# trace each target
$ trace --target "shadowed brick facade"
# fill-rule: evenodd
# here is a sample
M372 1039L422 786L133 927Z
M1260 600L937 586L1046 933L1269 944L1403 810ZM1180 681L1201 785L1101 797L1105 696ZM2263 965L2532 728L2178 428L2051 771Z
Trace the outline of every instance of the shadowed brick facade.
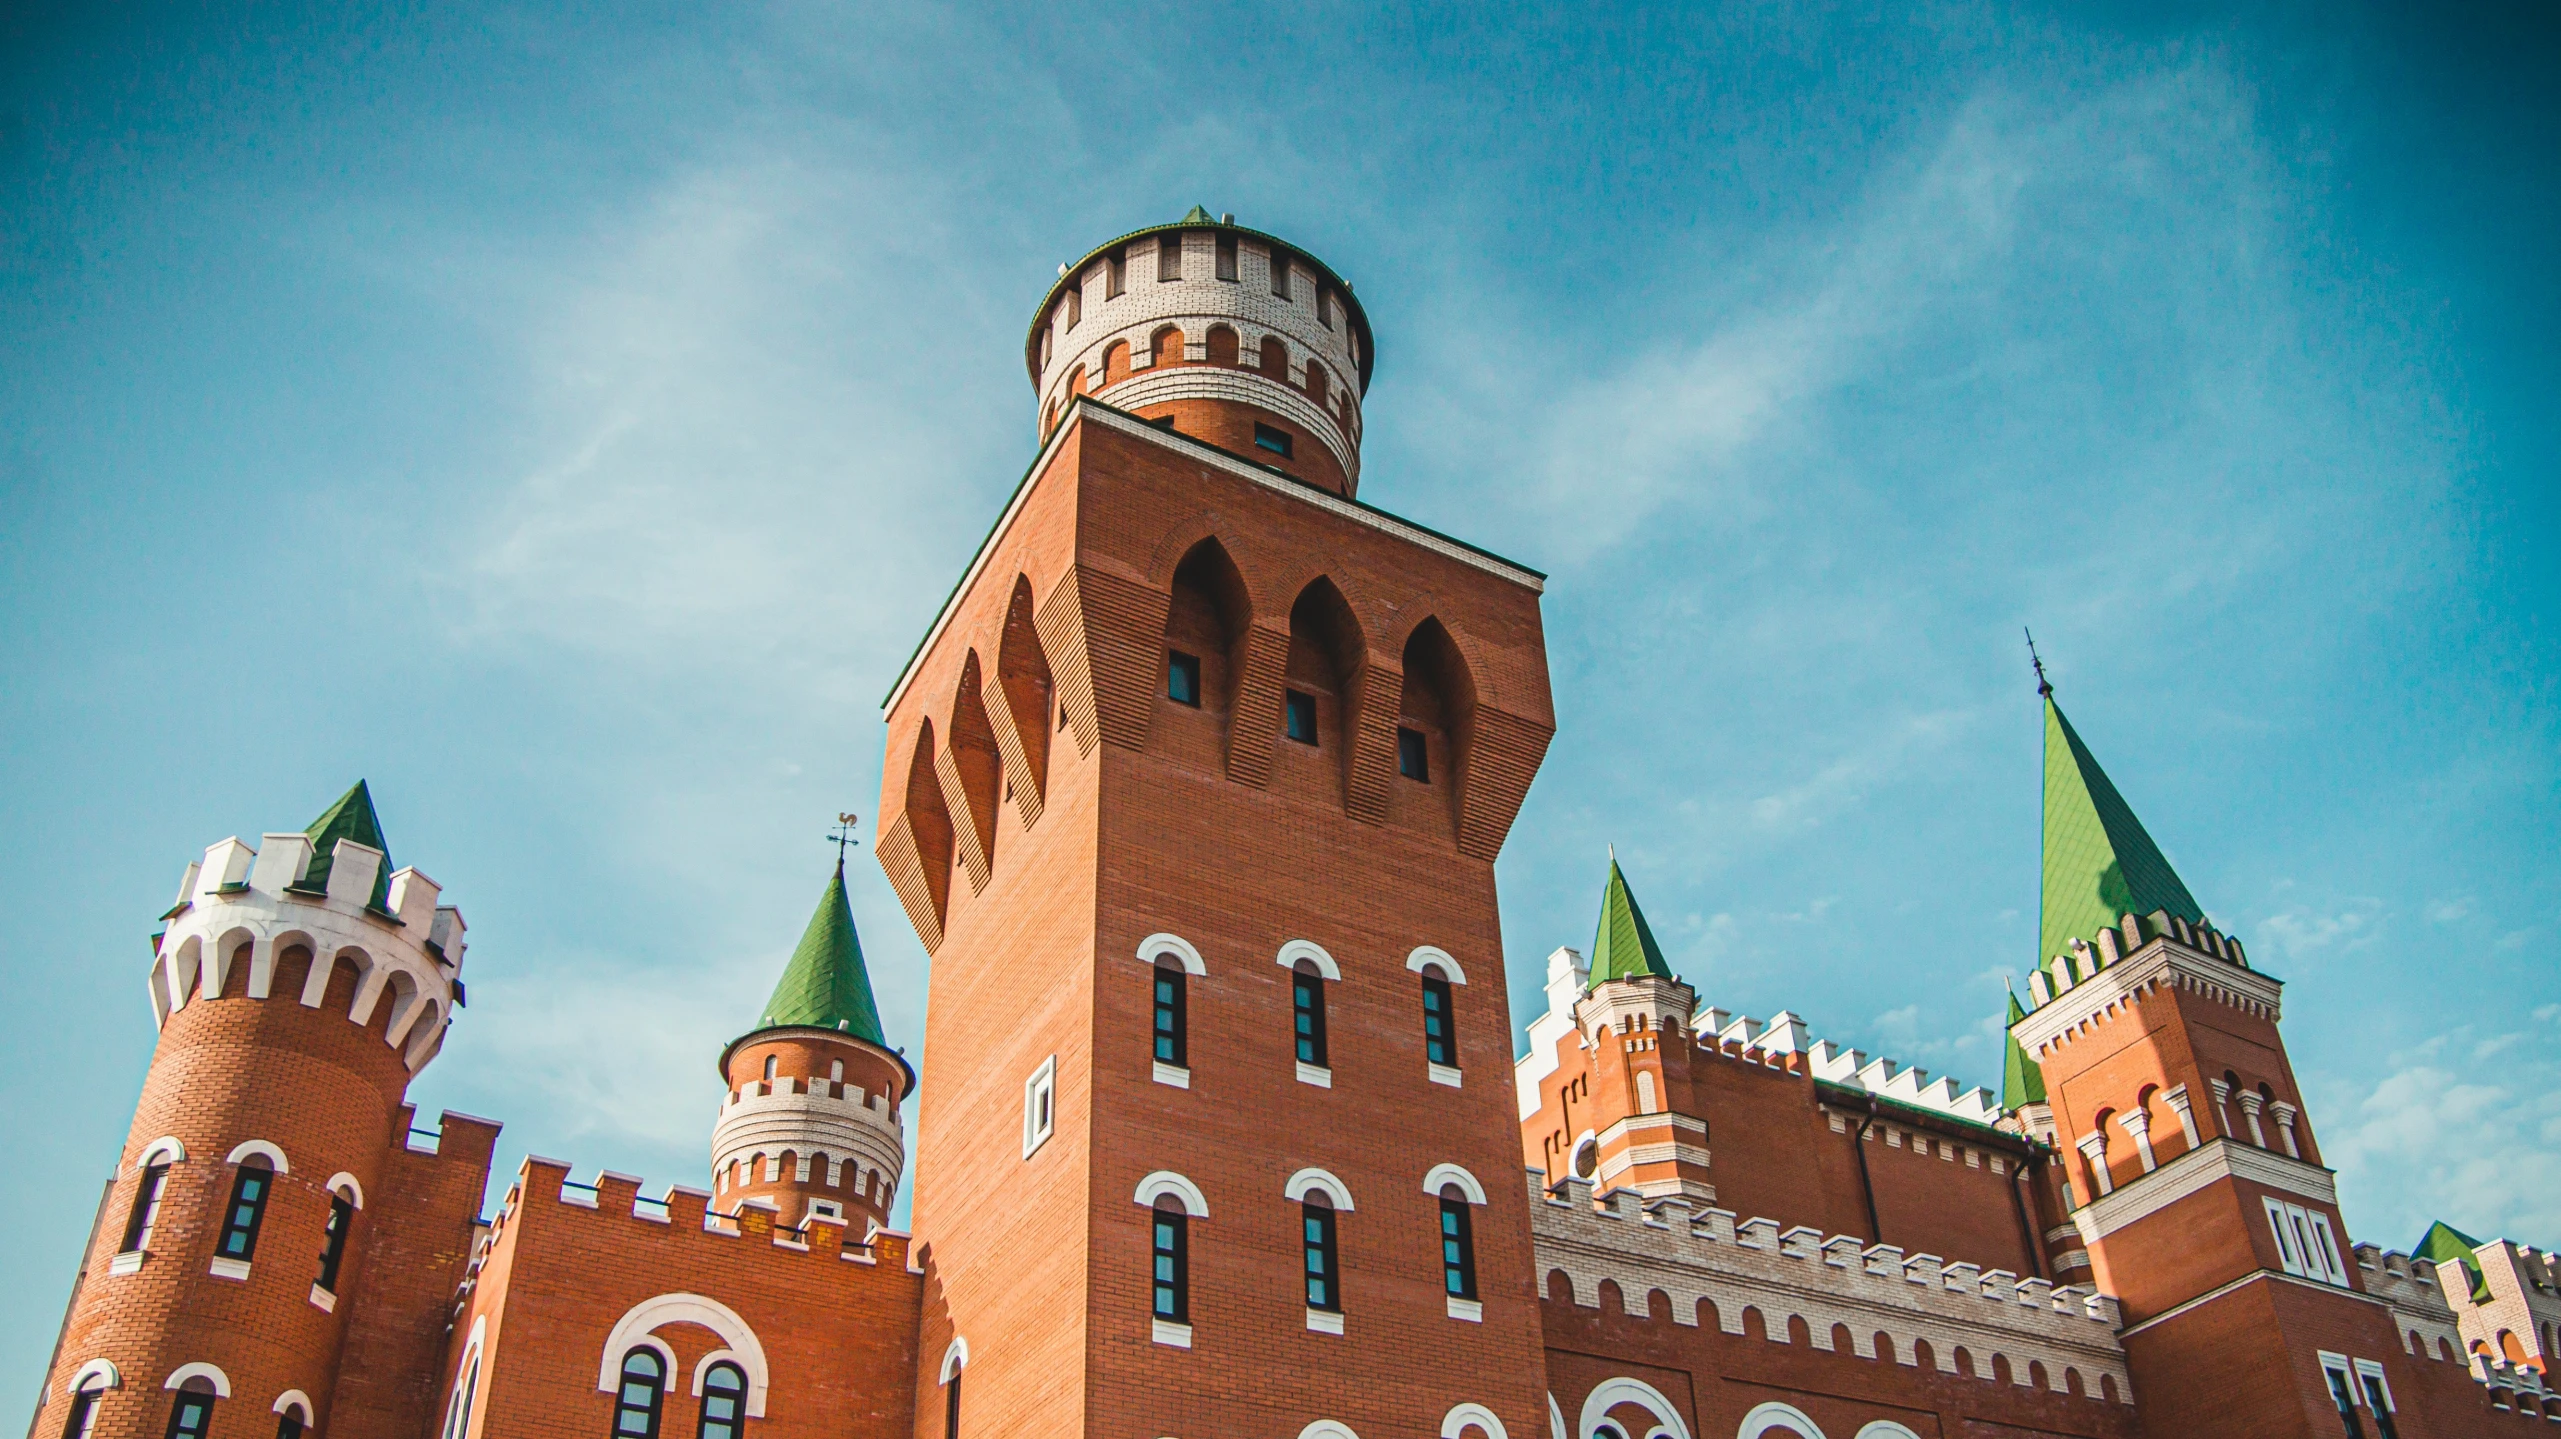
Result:
M2416 1257L2352 1243L2279 1032L2283 988L2211 924L2048 695L2043 954L2012 1019L2000 1097L1818 1039L1803 1017L1732 1015L1673 973L1613 859L1591 947L1548 956L1543 1010L1515 1058L1493 866L1554 733L1537 573L1360 501L1360 433L1374 340L1352 287L1286 242L1194 212L1063 266L1025 341L1040 451L890 691L877 857L932 966L919 1067L883 1036L839 867L772 997L723 1051L707 1183L643 1197L641 1180L530 1158L483 1217L496 1125L457 1114L416 1130L405 1094L462 1003L463 923L422 873L394 871L362 785L305 832L216 844L188 873L148 971L161 1036L49 1370L33 1435L911 1439L1091 1435L1123 1439L1952 1439L1956 1436L2474 1436L2561 1423L2541 1374L2561 1335L2561 1275L2540 1251L2434 1230ZM911 1235L885 1229L910 1149L899 1114L916 1097Z

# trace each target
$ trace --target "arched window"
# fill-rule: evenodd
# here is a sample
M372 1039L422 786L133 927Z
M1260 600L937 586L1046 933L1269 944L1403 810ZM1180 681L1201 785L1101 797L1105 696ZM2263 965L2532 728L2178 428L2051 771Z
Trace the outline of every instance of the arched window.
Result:
M1655 1113L1659 1107L1654 1075L1650 1071L1640 1070L1636 1077L1638 1113L1649 1115Z
M79 1378L74 1389L68 1418L61 1439L88 1439L95 1425L98 1407L111 1382L107 1373L94 1370Z
M464 1439L470 1423L480 1369L480 1355L476 1347L468 1358L460 1381L455 1388L444 1427L440 1433L440 1439Z
M211 1415L217 1396L211 1381L202 1377L190 1377L175 1396L165 1439L205 1439L209 1432Z
M277 1439L302 1439L305 1432L305 1422L299 1411L289 1409L279 1416L277 1431Z
M1187 974L1178 956L1168 954L1158 957L1152 969L1153 999L1153 1058L1156 1063L1179 1068L1187 1068Z
M230 1200L226 1210L216 1250L216 1257L245 1264L253 1258L265 1207L270 1197L274 1176L270 1161L265 1155L252 1153L240 1159Z
M1302 1223L1306 1306L1311 1310L1339 1313L1341 1308L1339 1264L1337 1249L1336 1212L1321 1191L1311 1191L1302 1202Z
M663 1359L653 1350L642 1346L629 1351L624 1360L616 1396L614 1425L610 1432L614 1439L657 1439L666 1373Z
M120 1251L130 1254L144 1249L155 1226L171 1163L163 1156L145 1167L137 1186Z
M1153 1318L1171 1323L1188 1324L1188 1214L1179 1195L1159 1195L1151 1212Z
M1424 1034L1428 1063L1451 1068L1459 1067L1455 1041L1453 995L1452 986L1436 966L1423 970L1421 978Z
M743 1371L733 1364L724 1361L713 1365L704 1373L702 1384L702 1404L698 1433L699 1439L739 1439L743 1435L747 1385Z
M322 1290L335 1295L355 1210L353 1202L344 1194L333 1194L329 1216L324 1232L324 1246L320 1256L320 1270L315 1285Z
M1439 1223L1445 1290L1448 1297L1463 1300L1477 1299L1476 1274L1469 1199L1459 1185L1451 1183L1443 1186L1439 1196Z
M1296 1058L1299 1064L1319 1069L1329 1068L1324 980L1312 961L1301 959L1293 967L1293 1026Z

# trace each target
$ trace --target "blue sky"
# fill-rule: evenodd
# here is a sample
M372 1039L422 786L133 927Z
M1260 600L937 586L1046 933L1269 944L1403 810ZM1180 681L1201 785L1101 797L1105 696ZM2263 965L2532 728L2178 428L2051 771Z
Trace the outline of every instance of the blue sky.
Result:
M2039 721L2019 629L2033 624L2076 724L2211 913L2289 984L2286 1031L2356 1236L2407 1247L2425 1220L2561 1243L2561 982L2561 691L2556 117L2552 34L2484 11L2452 31L2361 8L1941 4L1590 11L1289 6L995 10L914 4L862 7L20 7L0 48L0 727L0 1082L7 1153L0 1366L33 1382L151 1048L145 941L190 856L221 836L300 827L359 775L371 780L397 860L428 870L472 920L471 1005L416 1099L506 1120L502 1166L526 1152L699 1184L723 1042L751 1019L820 891L829 817L877 798L880 696L1033 449L1019 338L1059 261L1197 203L1302 242L1355 282L1378 330L1363 497L1543 569L1560 734L1499 867L1517 1018L1555 944L1585 944L1612 842L1678 967L1711 1001L1979 1083L1995 1082L2001 980L2034 961ZM925 960L869 863L854 900L892 1036L917 1044Z

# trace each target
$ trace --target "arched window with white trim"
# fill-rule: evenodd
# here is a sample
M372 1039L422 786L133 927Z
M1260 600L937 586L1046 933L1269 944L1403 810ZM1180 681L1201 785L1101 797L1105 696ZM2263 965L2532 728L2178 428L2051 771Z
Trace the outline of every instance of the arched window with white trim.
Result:
M664 1396L666 1363L655 1349L644 1346L629 1350L624 1359L616 1395L612 1439L657 1439Z
M956 1336L947 1348L940 1374L941 1383L945 1391L943 1439L959 1439L961 1419L961 1381L969 1359L968 1347L965 1338Z
M253 1258L276 1173L273 1163L264 1151L245 1153L238 1160L230 1198L225 1208L215 1252L218 1259L246 1266Z
M128 1216L126 1229L120 1249L121 1253L138 1253L145 1250L157 1221L172 1161L164 1154L156 1154L142 1168Z
M697 1439L741 1439L745 1431L746 1378L743 1371L734 1363L723 1361L711 1365L704 1372L701 1383L702 1402Z
M76 1374L68 1386L71 1403L66 1423L61 1433L63 1439L89 1439L97 1420L98 1410L106 1393L117 1384L118 1376L113 1364L101 1359L92 1361Z
M314 1422L314 1414L309 1399L299 1390L287 1390L277 1398L272 1408L278 1416L277 1439L301 1439Z
M166 1386L174 1392L165 1439L208 1439L215 1402L227 1395L229 1384L219 1370L208 1364L189 1364L174 1372Z

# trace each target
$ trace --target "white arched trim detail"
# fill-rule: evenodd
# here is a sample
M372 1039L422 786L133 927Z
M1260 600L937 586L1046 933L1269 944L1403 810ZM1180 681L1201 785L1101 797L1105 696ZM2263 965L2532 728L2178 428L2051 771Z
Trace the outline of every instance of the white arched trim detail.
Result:
M672 1382L678 1371L678 1361L671 1345L653 1334L641 1334L614 1348L610 1353L608 1361L613 1367L618 1389L622 1365L633 1349L648 1349L660 1357L665 1379Z
M622 1359L631 1347L645 1345L659 1351L667 1360L667 1373L671 1378L679 1371L672 1351L652 1333L664 1324L686 1322L710 1329L723 1341L748 1378L747 1416L764 1418L770 1371L760 1340L739 1314L718 1301L692 1293L671 1293L650 1298L632 1307L616 1322L605 1343L599 1367L598 1391L611 1393L618 1387Z
M1670 1439L1692 1439L1674 1405L1658 1390L1640 1380L1622 1376L1609 1379L1594 1388L1583 1404L1577 1428L1577 1439L1592 1439L1611 1408L1624 1403L1633 1403L1651 1412L1658 1424L1653 1432L1668 1435ZM1747 1417L1742 1436L1757 1436L1760 1432ZM1807 1439L1824 1439L1818 1431L1808 1430ZM1634 1439L1650 1439L1650 1434ZM1766 1405L1762 1408L1784 1408Z
M225 1372L211 1363L195 1362L180 1366L172 1371L164 1382L164 1390L178 1391L191 1380L201 1378L209 1382L217 1398L231 1398L231 1384Z
M733 1364L743 1372L747 1369L746 1361L733 1350L724 1347L713 1350L706 1354L697 1362L692 1375L690 1393L698 1398L703 1394L706 1375L715 1364L726 1362Z
M278 1396L272 1407L272 1412L282 1415L294 1412L306 1427L316 1423L316 1412L307 1396L298 1389L288 1389Z
M1412 951L1407 960L1407 968L1418 973L1430 966L1436 966L1450 982L1463 985L1468 982L1463 970L1456 960L1439 948L1431 946L1421 946Z
M351 1174L342 1171L332 1176L324 1187L329 1191L349 1200L355 1209L362 1210L365 1204L363 1192L359 1183Z
M1438 1198L1444 1186L1456 1184L1471 1204L1483 1205L1488 1202L1485 1192L1479 1182L1465 1169L1454 1164L1444 1163L1434 1166L1424 1177L1422 1187L1426 1194Z
M1206 976L1205 963L1196 948L1178 935L1161 932L1149 936L1138 945L1136 957L1141 961L1152 965L1159 957L1170 954L1178 958L1182 967L1187 973L1197 976Z
M1309 1424L1300 1432L1299 1439L1358 1439L1357 1433L1339 1421L1328 1419L1320 1419Z
M1204 1197L1196 1185L1185 1176L1169 1171L1156 1171L1145 1177L1138 1186L1133 1197L1137 1205L1153 1208L1159 1199L1169 1194L1179 1199L1186 1214L1192 1217L1208 1217L1208 1208Z
M1769 1430L1783 1425L1795 1430L1807 1439L1824 1439L1823 1433L1808 1416L1791 1406L1776 1402L1765 1402L1750 1410L1744 1417L1737 1431L1737 1439L1758 1439Z
M1455 1405L1443 1419L1439 1432L1442 1439L1460 1439L1463 1429L1471 1424L1481 1427L1490 1439L1509 1439L1498 1417L1487 1407L1470 1402Z
M1339 981L1341 976L1338 966L1327 951L1310 941L1294 939L1281 946L1276 958L1279 966L1286 969L1293 968L1301 959L1310 962L1320 975L1327 980ZM1333 1421L1318 1421L1325 1424Z
M141 1151L134 1162L134 1169L137 1173L156 1162L179 1163L185 1161L186 1155L183 1143L173 1135L162 1137L153 1141Z
M947 1347L939 1372L938 1383L949 1384L956 1375L967 1368L970 1361L969 1349L965 1337L956 1335Z
M1551 1390L1547 1395L1547 1403L1551 1429L1551 1439L1569 1439L1560 1408Z
M274 1172L280 1175L290 1173L285 1154L279 1147L268 1141L257 1139L245 1140L232 1149L226 1157L226 1162L236 1165L252 1155L265 1156Z
M1893 1421L1879 1420L1867 1424L1858 1431L1856 1439L1919 1439L1915 1432Z
M1289 1178L1284 1189L1285 1198L1302 1202L1310 1191L1323 1191L1337 1211L1352 1212L1355 1207L1348 1188L1338 1178L1322 1168L1308 1167L1298 1171Z
M64 1393L75 1394L89 1390L103 1390L121 1388L121 1373L110 1360L101 1357L91 1359L79 1367L68 1380ZM103 1381L92 1384L92 1379Z

